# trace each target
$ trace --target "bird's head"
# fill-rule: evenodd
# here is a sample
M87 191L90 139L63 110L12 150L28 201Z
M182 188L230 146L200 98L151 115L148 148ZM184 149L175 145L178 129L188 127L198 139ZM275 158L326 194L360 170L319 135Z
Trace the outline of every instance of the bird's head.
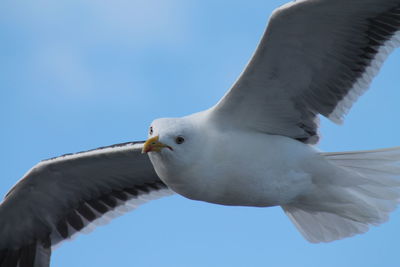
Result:
M164 118L153 121L149 128L148 140L143 144L142 153L147 153L159 177L165 182L171 186L179 180L179 174L183 174L186 170L190 170L193 165L197 162L202 152L202 141L198 139L201 138L201 134L198 134L198 127L192 120L184 118Z
M202 177L207 170L204 170L204 158L210 159L209 155L216 149L208 140L213 131L213 124L208 122L207 112L203 112L180 118L167 118L154 120L149 128L148 140L143 145L142 152L148 155L158 176L168 187L176 192L189 198L194 197L196 192L203 192L203 190L199 190L199 186L205 187Z
M195 127L191 121L185 118L164 118L153 121L149 128L148 139L144 144L142 149L142 153L148 153L151 159L158 158L175 158L177 157L182 159L188 151L195 149L196 141L196 136L197 138Z

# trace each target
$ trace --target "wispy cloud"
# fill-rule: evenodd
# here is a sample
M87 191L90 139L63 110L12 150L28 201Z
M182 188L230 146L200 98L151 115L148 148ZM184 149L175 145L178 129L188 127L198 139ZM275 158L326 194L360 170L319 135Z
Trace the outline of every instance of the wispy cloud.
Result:
M28 69L30 70L30 74L27 78L33 81L34 88L37 93L50 90L67 93L70 94L83 96L93 88L94 77L90 72L90 68L84 63L78 51L73 50L71 47L60 44L52 43L51 45L36 49L29 61Z
M9 33L5 38L5 42L20 44L25 50L26 56L14 65L22 65L27 72L23 78L30 88L35 88L37 92L56 91L62 91L75 96L83 96L92 89L104 86L103 81L115 81L115 86L131 86L132 80L132 69L138 64L132 61L134 57L138 58L142 52L152 46L174 49L184 40L187 33L187 21L183 6L188 4L183 0L116 0L112 1L100 0L79 1L75 0L54 0L17 1L5 0L0 6L4 16L0 17L0 28ZM15 76L8 79L21 79L20 74L17 67L14 71ZM130 58L130 63L123 62L123 58Z
M157 40L161 42L173 42L180 38L186 29L182 20L185 15L182 7L186 2L182 0L117 0L113 1L99 0L86 1L62 0L57 1L47 0L25 1L24 2L7 0L1 4L4 14L0 20L1 24L7 24L11 27L38 32L44 36L57 30L64 33L66 37L71 36L81 36L84 42L90 40L97 41L104 39L113 40L113 37L120 41L133 41L137 44L144 40L151 41Z

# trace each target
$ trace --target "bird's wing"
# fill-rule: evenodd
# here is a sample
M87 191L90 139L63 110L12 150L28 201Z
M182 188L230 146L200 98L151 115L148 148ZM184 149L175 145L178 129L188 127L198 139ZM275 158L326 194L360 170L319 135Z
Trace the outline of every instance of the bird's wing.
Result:
M322 114L337 123L341 123L344 116L356 100L369 86L373 78L390 52L400 45L400 0L300 0L291 2L274 11L264 35L254 55L238 80L211 112L220 124L225 122L267 133L289 136L307 143L316 143L318 139L317 126L317 115Z
M0 267L48 267L52 247L80 232L88 232L96 226L128 211L145 202L173 193L157 176L147 155L141 153L142 142L116 145L79 153L66 155L41 162L32 168L8 193L0 206Z

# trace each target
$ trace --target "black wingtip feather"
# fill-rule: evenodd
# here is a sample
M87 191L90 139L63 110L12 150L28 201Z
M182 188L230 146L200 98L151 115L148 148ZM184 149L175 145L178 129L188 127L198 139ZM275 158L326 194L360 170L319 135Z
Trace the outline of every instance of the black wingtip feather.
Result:
M69 235L68 231L68 227L66 223L65 219L63 219L59 221L56 226L57 231L58 231L62 238L66 239Z
M127 188L123 190L133 196L135 196L135 197L139 195L139 192L134 188Z
M117 202L116 199L109 195L104 195L98 199L108 206L112 208L115 208L117 206Z
M84 224L81 217L77 214L75 210L72 210L67 216L66 218L68 222L76 231L80 231L84 226Z
M122 191L119 191L113 190L111 193L112 196L120 200L124 201L128 200L128 196Z
M150 191L147 187L146 185L139 185L135 186L137 189L145 193L149 193Z
M20 250L18 249L16 250L7 250L7 254L6 252L4 259L3 257L3 261L0 266L3 267L17 267L20 256Z
M30 245L26 246L23 248L21 250L20 258L19 267L33 267L34 265L36 253L36 245L37 244L33 243Z
M107 212L109 209L108 207L101 202L97 200L91 200L87 202L91 207L97 211L102 214Z
M95 214L85 203L81 203L81 204L77 209L77 210L79 213L81 215L86 219L91 222L92 221L96 219L96 215Z
M0 250L0 266L2 266L2 262L3 262L7 254L7 249L4 249Z

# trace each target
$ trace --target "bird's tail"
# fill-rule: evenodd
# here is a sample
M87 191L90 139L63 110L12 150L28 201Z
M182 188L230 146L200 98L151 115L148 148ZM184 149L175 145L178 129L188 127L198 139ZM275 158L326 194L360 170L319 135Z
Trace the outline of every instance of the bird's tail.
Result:
M400 147L370 151L327 153L321 154L333 168L331 173L322 178L318 177L313 193L299 199L294 203L282 207L291 220L306 239L313 243L322 242L328 242L368 231L370 225L378 225L388 220L388 216L396 207L400 199Z

